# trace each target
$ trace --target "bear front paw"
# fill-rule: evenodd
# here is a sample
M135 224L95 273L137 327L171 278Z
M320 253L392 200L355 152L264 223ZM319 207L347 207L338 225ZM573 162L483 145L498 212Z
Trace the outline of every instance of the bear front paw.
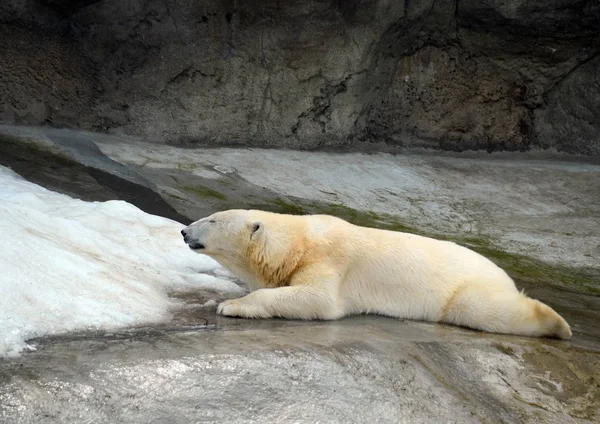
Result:
M247 304L242 302L237 299L229 299L231 300L226 300L220 303L217 308L217 314L230 317L253 318L269 318L270 316L264 309L255 305Z

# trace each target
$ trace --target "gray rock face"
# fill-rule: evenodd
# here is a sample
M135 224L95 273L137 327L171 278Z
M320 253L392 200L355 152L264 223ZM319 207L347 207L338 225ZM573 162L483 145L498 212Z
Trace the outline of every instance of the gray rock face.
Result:
M249 2L205 0L132 1L106 0L11 0L0 5L0 55L6 59L0 65L0 122L41 123L142 136L155 141L182 144L281 146L299 148L327 147L384 141L389 144L450 149L525 150L534 147L552 148L573 153L599 154L600 121L587 118L597 110L600 91L594 59L600 50L600 4L594 0L439 1L434 0L296 1L257 0Z
M547 97L548 101L547 107L538 111L538 119L536 119L537 131L540 141L565 146L574 151L580 149L595 155L600 155L600 148L598 126L598 118L600 114L600 98L598 94L600 90L600 57L596 54L593 59L574 70L571 75L549 92Z

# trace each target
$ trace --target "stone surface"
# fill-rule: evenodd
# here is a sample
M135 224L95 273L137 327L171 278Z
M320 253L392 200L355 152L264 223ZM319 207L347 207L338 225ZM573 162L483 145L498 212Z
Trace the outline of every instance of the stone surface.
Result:
M74 333L28 341L36 350L17 358L0 360L0 423L44 423L120 422L124 423L257 422L421 423L452 422L595 423L600 419L600 281L598 277L600 164L568 155L512 154L409 154L405 155L309 152L253 149L187 149L162 145L128 137L43 128L1 127L0 150L7 136L20 140L11 153L25 163L18 168L26 171L47 159L44 149L25 156L23 139L87 164L151 186L153 191L189 220L222 208L256 205L298 213L308 208L323 209L352 218L371 218L370 224L382 223L391 216L416 230L456 237L461 234L484 239L495 247L546 261L521 262L520 256L497 256L527 293L553 306L570 322L574 336L569 342L489 334L448 326L370 316L356 316L333 322L228 319L214 315L216 303L206 304L207 292L171 293L185 305L172 311L172 319L160 325L123 329L119 331ZM58 184L45 176L40 182L70 193L86 192L88 174L80 172ZM569 276L578 276L585 267L588 280L554 281L562 266Z
M485 335L455 328L374 317L356 317L328 323L301 323L276 321L246 321L213 317L211 330L143 333L135 332L107 335L95 334L38 341L37 351L14 360L0 361L0 420L7 423L108 422L132 423L251 422L311 423L318 422L349 423L431 423L516 422L531 423L598 422L600 353L597 348L578 347L576 343Z
M311 148L383 142L392 145L448 149L525 150L539 147L592 155L599 153L599 122L585 118L597 109L598 87L593 58L600 52L600 6L596 0L510 1L371 0L365 1L304 0L290 3L268 0L246 2L206 0L133 1L107 0L11 0L0 5L0 55L7 59L0 66L0 121L14 123L42 123L139 136L160 142L185 144L277 146Z

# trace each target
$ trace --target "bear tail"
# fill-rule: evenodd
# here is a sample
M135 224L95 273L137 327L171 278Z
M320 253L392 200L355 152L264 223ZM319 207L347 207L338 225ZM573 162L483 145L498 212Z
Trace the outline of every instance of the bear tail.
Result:
M569 325L566 320L550 307L540 301L529 298L526 298L532 307L533 318L538 321L539 328L542 335L554 337L567 340L573 335Z

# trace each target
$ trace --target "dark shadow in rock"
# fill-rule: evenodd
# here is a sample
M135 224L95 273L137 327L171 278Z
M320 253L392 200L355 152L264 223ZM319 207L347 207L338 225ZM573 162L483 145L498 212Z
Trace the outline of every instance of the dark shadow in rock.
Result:
M12 135L8 127L1 127L0 132L0 164L8 167L30 181L51 190L87 201L124 200L136 206L145 212L166 217L188 225L192 221L178 212L155 191L154 185L135 172L105 156L92 141L77 133L56 135L48 133L44 139Z

